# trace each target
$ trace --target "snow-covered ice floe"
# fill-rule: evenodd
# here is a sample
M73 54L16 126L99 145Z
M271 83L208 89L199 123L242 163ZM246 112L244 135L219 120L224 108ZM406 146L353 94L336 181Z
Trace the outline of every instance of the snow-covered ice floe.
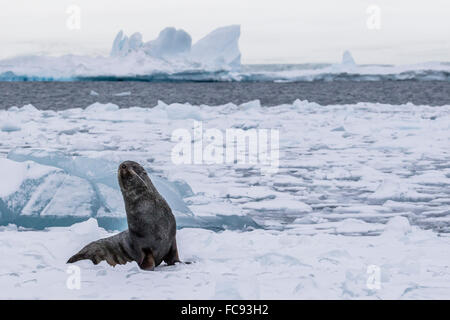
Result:
M390 299L447 298L450 293L449 251L450 213L450 106L391 105L367 103L325 106L298 100L291 104L265 108L258 100L240 105L229 104L216 106L158 103L158 107L121 109L117 105L96 103L85 108L60 111L41 111L31 105L0 111L0 128L13 126L19 130L0 130L0 210L1 214L0 241L2 252L0 267L0 298L210 298L279 299L312 298ZM125 215L115 176L118 164L129 159L142 163L176 213L181 259L196 262L189 265L161 266L153 273L143 272L133 263L113 268L103 263L96 266L87 261L76 264L81 268L81 290L67 289L67 258L90 241L109 236L126 225L109 223L107 218ZM173 148L172 133L181 128L193 132L194 121L201 122L204 130L238 128L244 130L279 129L279 169L271 174L263 174L258 164L174 164L171 158Z
M115 230L123 230L127 228L125 209L124 204L117 181L117 164L104 159L97 159L78 156L68 156L60 152L50 152L42 150L14 149L8 155L8 159L0 158L0 176L6 178L0 187L0 223L6 224L13 223L17 225L39 229L51 226L68 225L88 219L92 217L96 218L100 226ZM250 218L239 216L224 217L220 215L203 219L195 216L182 199L194 195L189 185L184 180L169 181L154 174L150 174L153 183L169 204L177 219L178 227L199 227L216 229L231 228L243 229L258 226Z
M55 227L42 231L26 231L12 225L0 228L0 242L2 246L2 261L0 265L0 299L18 298L23 299L228 299L448 299L450 292L450 271L448 265L450 258L450 237L440 237L434 232L409 225L405 217L394 217L385 225L381 234L376 236L350 236L328 234L302 235L293 231L257 230L246 232L229 231L219 232L196 228L187 228L178 231L177 238L181 260L194 262L172 266L161 265L153 272L141 271L135 262L113 268L104 262L94 266L90 261L78 262L80 287L74 287L70 277L74 275L73 265L66 265L65 261L84 244L112 234L99 227L94 219L67 227Z

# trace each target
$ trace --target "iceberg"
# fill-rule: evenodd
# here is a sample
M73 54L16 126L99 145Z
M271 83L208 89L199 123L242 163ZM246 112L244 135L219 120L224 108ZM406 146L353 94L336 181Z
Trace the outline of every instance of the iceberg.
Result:
M23 56L0 60L0 81L137 81L251 81L269 81L284 82L307 81L397 81L406 80L429 81L450 81L450 64L446 62L428 62L406 65L357 64L349 50L344 51L340 61L336 63L305 64L241 65L241 53L239 48L240 28L239 24L218 28L194 43L191 37L186 31L172 27L164 28L156 39L145 42L141 33L137 32L128 36L121 30L115 38L109 56L95 56L67 55L58 57L50 56ZM95 96L97 92L90 92Z
M191 36L185 31L181 29L178 30L172 27L167 27L161 31L157 39L144 43L142 39L142 35L139 33L134 33L129 37L123 34L123 30L119 32L114 40L110 55L112 57L124 57L131 53L141 50L147 55L158 58L166 58L190 52L192 41Z
M229 26L220 28L215 30L203 38L193 45L191 52L192 59L196 61L200 61L205 64L212 65L225 65L229 66L233 69L238 69L241 64L241 54L239 48L238 41L240 37L240 26L238 25Z
M113 43L111 51L110 56L114 57L115 56L119 56L119 57L128 55L129 53L137 50L142 47L142 35L139 33L135 33L131 36L129 38L123 34L122 29L117 35Z
M150 57L162 59L179 58L183 58L195 64L199 64L212 69L230 68L237 71L241 64L241 55L238 42L240 37L240 25L231 25L233 26L222 27L215 30L201 39L193 45L191 37L185 30L168 27L161 31L157 39L144 43L140 33L135 33L129 37L125 35L122 30L118 33L114 41L110 56L113 57L124 57L133 53L141 52Z
M0 61L0 81L25 81L29 80L40 81L89 80L97 79L108 80L122 79L157 80L220 80L223 72L239 69L241 56L238 43L240 35L240 25L217 28L193 45L191 36L185 30L168 27L162 30L156 39L144 42L141 33L137 32L128 37L121 30L114 39L109 56L96 56L66 55L58 57L33 55L10 58Z
M344 51L342 59L342 63L340 63L344 66L356 66L355 60L354 60L352 55L351 55L350 51L346 50L347 51Z
M144 50L148 55L153 56L159 58L166 58L178 55L186 54L190 51L192 43L191 37L188 33L183 30L177 30L173 27L169 27L161 31L157 39L149 42L144 45Z

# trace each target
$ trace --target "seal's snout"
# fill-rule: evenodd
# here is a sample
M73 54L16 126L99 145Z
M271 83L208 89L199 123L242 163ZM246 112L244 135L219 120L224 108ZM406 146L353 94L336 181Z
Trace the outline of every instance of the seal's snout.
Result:
M120 164L118 170L118 176L119 184L122 189L127 189L128 186L127 185L130 179L130 175L131 176L129 169L132 167L126 162L124 162Z
M123 179L124 178L128 175L129 175L129 172L127 164L123 163L119 166L118 174L119 172L119 177Z
M147 187L145 180L146 175L145 171L137 162L131 161L124 161L119 165L118 172L119 183L122 190L127 190L132 189L138 186L142 186Z
M133 163L130 161L123 161L119 166L118 171L120 175L124 175L129 174L133 167Z

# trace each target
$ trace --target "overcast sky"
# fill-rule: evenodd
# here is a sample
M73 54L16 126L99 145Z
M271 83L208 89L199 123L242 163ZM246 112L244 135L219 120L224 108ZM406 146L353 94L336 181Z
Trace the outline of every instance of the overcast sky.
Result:
M43 53L53 55L70 53L81 54L108 54L113 40L118 31L122 29L128 34L138 31L143 34L144 41L153 40L164 27L171 26L184 29L191 34L194 42L217 27L233 24L241 24L240 45L243 63L286 63L331 62L339 61L344 50L349 49L358 63L413 63L431 61L450 61L450 0L444 0L315 0L311 1L293 0L96 0L38 0L0 0L0 58L23 54ZM71 4L81 8L81 29L70 30L66 25L70 15L66 11ZM378 20L366 9L375 4L380 10L379 29L373 29ZM366 25L369 18L371 23L372 30Z

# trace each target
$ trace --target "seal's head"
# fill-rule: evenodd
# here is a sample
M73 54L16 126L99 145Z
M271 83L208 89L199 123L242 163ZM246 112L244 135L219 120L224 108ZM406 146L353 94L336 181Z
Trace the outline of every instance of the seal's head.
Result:
M124 193L143 191L149 188L151 183L149 178L145 170L141 165L136 162L132 161L125 161L120 164L118 170L118 179L121 190Z

